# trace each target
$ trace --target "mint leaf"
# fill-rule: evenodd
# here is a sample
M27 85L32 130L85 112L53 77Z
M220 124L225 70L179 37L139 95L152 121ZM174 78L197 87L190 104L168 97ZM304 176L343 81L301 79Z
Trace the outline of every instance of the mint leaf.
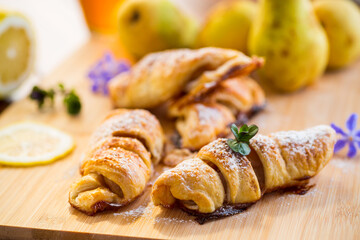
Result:
M239 137L239 135L237 126L234 124L231 125L231 130L237 140Z
M247 133L249 128L248 127L245 123L244 125L242 125L239 131L241 133Z
M250 154L251 149L250 148L248 144L246 143L241 142L236 146L238 146L238 150L237 152L245 156Z
M60 84L59 82L58 87L60 91L60 92L64 94L66 91L64 86L61 82Z
M258 127L255 125L251 125L249 126L245 124L244 124L239 130L235 124L231 124L231 130L235 137L235 139L228 139L227 142L229 146L232 150L241 154L245 156L250 154L251 150L249 143L250 139L254 137L258 132Z
M63 101L66 107L68 113L72 115L76 115L80 112L81 108L81 102L79 97L75 91L76 90L71 90L70 92L66 91L64 85L60 83L58 86L57 91L56 91L52 88L48 90L43 89L37 86L34 86L31 92L29 98L37 102L38 104L39 109L41 109L45 103L49 101L51 103L51 107L54 107L54 105L56 94L62 94L64 97Z
M71 92L65 95L64 100L63 100L66 107L67 111L70 115L75 115L79 114L80 111L82 106L81 105L80 99L79 97L73 89Z
M237 141L233 139L228 139L227 142L229 146L233 151L238 152L239 150L239 145Z
M249 126L249 129L248 134L252 136L252 137L256 135L259 129L258 128L256 125L253 125Z

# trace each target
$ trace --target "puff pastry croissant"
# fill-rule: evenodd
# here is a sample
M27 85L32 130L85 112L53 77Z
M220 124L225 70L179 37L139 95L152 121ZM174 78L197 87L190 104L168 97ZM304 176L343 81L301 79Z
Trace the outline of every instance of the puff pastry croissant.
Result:
M132 201L143 192L147 183L150 178L152 169L152 163L155 164L159 162L163 150L164 138L161 127L157 119L152 114L145 110L134 110L118 109L109 114L103 123L94 133L91 138L89 150L81 164L81 178L71 185L69 197L69 202L75 208L90 215L94 214L99 211L124 206Z
M203 146L219 137L228 135L228 126L238 119L239 114L246 114L250 115L265 105L265 96L263 91L259 85L249 77L245 76L233 78L223 81L213 90L203 94L201 97L190 93L172 103L169 109L169 115L176 118L176 128L180 135L182 140L182 147L188 148L194 150L200 149Z
M316 175L328 162L332 157L336 134L330 127L321 125L302 131L294 131L278 132L267 136L257 135L250 141L251 155L244 156L231 150L224 138L218 139L203 147L194 158L183 161L174 168L166 171L157 179L152 188L152 199L155 205L160 205L168 207L178 204L187 211L200 214L212 214L226 205L235 205L257 202L264 193L287 187L303 185L307 183L307 179Z
M163 103L172 98L180 94L184 91L189 92L192 97L199 97L216 87L218 83L229 78L237 76L245 76L262 65L263 59L255 57L250 58L238 51L228 49L214 48L203 48L195 50L183 49L171 50L149 54L141 60L128 72L121 74L110 81L109 87L112 100L117 107L136 108L151 108Z

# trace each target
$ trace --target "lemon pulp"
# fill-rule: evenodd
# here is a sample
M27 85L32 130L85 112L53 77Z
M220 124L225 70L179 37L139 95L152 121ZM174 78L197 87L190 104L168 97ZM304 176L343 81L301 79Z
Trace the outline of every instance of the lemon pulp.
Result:
M0 130L0 163L7 165L20 166L24 166L48 163L60 158L71 152L74 146L74 142L71 136L56 129L48 126L29 122L24 123L14 124Z
M34 60L34 44L33 33L29 23L25 18L18 14L0 12L0 84L0 97L6 97L14 90L29 76Z

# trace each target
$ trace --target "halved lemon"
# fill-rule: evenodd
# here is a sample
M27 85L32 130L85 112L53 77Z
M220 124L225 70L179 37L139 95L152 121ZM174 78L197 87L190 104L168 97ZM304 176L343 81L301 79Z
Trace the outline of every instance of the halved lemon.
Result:
M74 141L71 136L57 129L41 124L29 122L24 122L11 125L0 130L0 164L15 166L27 166L50 163L70 153L74 147Z
M29 22L25 17L18 13L3 11L5 10L0 9L0 98L9 96L30 74L34 63L35 47L34 34Z

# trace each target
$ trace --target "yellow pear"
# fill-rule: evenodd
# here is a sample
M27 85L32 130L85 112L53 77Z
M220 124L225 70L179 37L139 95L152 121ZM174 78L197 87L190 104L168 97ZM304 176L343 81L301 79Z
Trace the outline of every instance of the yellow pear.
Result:
M247 45L249 29L256 14L257 4L251 1L243 0L244 1L221 2L214 7L210 12L198 36L197 45L201 47L205 47L209 46L236 49L243 52L247 52Z
M315 12L319 20L324 28L328 38L329 44L329 55L328 68L339 68L352 63L360 56L360 11L356 4L351 1L345 0L321 0L315 2L314 5Z
M323 72L326 67L328 56L328 45L326 35L315 15L310 0L287 0L286 3L282 0L261 0L258 13L252 26L249 39L249 49L251 54L265 57L265 64L263 68L259 70L259 74L261 81L278 90L288 92L297 90L315 81Z
M140 58L148 53L171 48L189 47L194 44L197 31L197 23L188 16L186 16L169 1L167 0L126 0L119 9L119 15L118 19L120 40L129 52L137 58Z

